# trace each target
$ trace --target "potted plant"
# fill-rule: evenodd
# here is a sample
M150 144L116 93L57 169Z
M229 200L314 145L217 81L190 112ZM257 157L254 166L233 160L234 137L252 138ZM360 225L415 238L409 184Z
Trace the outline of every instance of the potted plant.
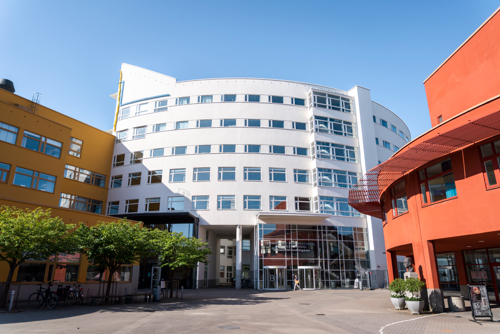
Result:
M408 310L413 314L420 314L423 310L424 306L424 302L420 297L420 291L426 283L421 281L417 278L407 278L405 281L405 290L411 294L410 297L406 296L405 299ZM418 293L417 297L414 293Z
M405 282L404 280L400 278L396 278L390 283L389 288L389 289L391 293L391 301L396 309L399 310L403 310L405 307L405 300L404 293L406 289L405 288Z

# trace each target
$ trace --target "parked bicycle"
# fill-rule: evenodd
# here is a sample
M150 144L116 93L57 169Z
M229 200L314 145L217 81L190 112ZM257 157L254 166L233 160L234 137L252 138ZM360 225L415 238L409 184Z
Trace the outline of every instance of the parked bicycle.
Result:
M58 302L58 298L56 294L49 289L52 287L52 282L49 282L47 288L43 288L41 283L39 284L39 288L37 292L33 293L29 296L29 306L36 309L46 305L49 309L53 309L57 306Z
M83 295L83 288L78 284L73 284L73 287L70 288L68 294L68 305L71 306L78 303L83 303L84 296Z
M62 287L64 286L60 284L58 284L58 288L57 289L56 294L58 298L58 305L62 307L70 303L70 290L71 286Z

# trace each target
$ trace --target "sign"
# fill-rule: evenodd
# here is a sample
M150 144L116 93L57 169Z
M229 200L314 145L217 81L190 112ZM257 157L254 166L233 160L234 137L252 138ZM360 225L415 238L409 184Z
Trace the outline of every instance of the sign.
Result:
M489 317L493 322L493 316L491 310L488 296L487 292L486 285L467 285L470 299L472 315L475 321L477 317Z

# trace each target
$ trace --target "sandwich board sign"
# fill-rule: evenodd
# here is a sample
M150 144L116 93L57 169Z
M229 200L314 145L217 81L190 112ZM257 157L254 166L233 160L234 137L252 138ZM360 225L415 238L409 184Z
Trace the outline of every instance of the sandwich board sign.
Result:
M467 285L470 299L472 315L475 321L477 317L489 317L491 321L493 321L493 317L490 306L486 285Z

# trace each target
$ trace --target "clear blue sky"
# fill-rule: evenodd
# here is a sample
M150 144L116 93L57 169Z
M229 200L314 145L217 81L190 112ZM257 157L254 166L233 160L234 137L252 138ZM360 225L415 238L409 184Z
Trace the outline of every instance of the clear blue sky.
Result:
M429 129L430 125L423 81L500 6L500 0L340 1L185 1L110 1L0 0L0 77L14 81L17 94L31 100L33 92L41 92L41 104L104 130L112 128L115 102L109 95L116 92L121 63L125 62L175 77L179 80L225 77L253 77L283 79L319 84L346 90L358 85L371 89L372 99L399 114L409 127L413 138Z

